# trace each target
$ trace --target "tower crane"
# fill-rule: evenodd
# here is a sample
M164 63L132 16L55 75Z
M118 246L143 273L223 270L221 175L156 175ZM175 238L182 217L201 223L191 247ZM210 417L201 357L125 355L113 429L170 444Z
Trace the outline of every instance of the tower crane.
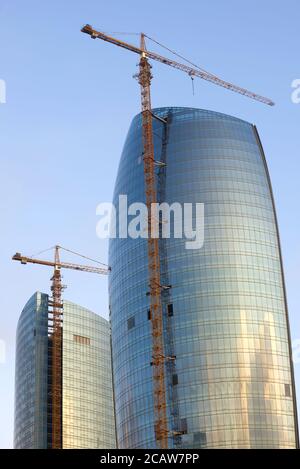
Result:
M51 357L52 361L51 390L52 416L52 449L62 449L62 417L61 413L62 405L62 338L63 312L62 291L65 287L62 285L61 268L106 275L109 273L110 268L102 264L102 267L86 265L82 265L66 262L61 262L59 250L61 249L83 257L84 256L57 245L54 248L54 261L49 261L25 256L18 252L12 257L13 260L18 261L25 265L29 263L51 267L54 269L51 279L52 283L51 287L52 295L52 300L49 300L49 304L48 329L51 334L50 338L51 342L51 348L52 352Z
M146 204L148 211L148 258L150 311L152 334L153 395L154 405L154 429L157 446L163 449L168 447L168 438L172 435L168 428L167 413L165 375L165 361L174 358L165 356L164 351L163 322L163 316L161 298L161 291L167 287L161 284L160 275L160 267L159 244L158 238L151 236L152 231L151 227L155 227L156 219L152 214L151 207L157 200L155 174L155 163L153 136L151 101L150 89L152 76L149 60L154 60L187 73L192 78L197 77L270 106L274 105L273 101L269 99L226 81L196 66L192 67L186 64L180 63L147 50L145 41L146 35L141 33L139 47L120 40L105 33L96 30L90 25L86 24L81 30L93 39L100 39L140 55L139 70L137 76L141 92L143 151L145 194Z

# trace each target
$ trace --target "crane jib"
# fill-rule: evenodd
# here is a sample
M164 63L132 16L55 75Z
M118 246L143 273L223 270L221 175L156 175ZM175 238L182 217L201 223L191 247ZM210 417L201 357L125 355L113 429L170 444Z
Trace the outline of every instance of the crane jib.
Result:
M144 54L148 58L170 66L186 73L190 76L195 76L222 87L242 95L271 106L276 104L270 99L221 79L215 75L189 66L185 64L169 59L158 54L157 53L142 49L138 47L93 29L90 25L86 25L80 30L83 32L90 35L94 39L98 38L141 55Z

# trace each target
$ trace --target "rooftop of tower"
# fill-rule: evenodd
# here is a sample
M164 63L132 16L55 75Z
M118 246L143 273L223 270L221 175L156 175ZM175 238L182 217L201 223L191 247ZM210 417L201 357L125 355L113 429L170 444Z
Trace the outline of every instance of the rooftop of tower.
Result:
M179 116L183 119L190 119L191 115L196 116L200 118L207 119L217 119L242 123L250 125L252 124L244 120L237 117L211 110L204 109L191 107L177 106L166 106L164 107L157 107L152 109L152 112L160 117L165 117L170 111L174 115ZM141 113L137 113L133 119L132 124L136 125L136 121L140 119Z

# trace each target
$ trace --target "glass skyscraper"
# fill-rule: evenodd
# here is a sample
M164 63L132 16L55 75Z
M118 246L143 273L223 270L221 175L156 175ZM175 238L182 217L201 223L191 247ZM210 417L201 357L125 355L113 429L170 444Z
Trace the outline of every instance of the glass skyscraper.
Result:
M262 146L255 126L238 118L206 110L173 107L153 109L155 115L166 120L153 119L155 159L163 164L157 164L157 202L204 203L204 244L201 249L187 250L185 246L186 239L160 239L161 283L172 287L162 292L165 355L177 357L165 364L169 440L169 448L295 448L298 444L298 434L290 334L278 229L270 179ZM110 241L109 263L112 269L110 276L110 309L117 435L119 448L155 448L153 392L151 358L151 329L149 314L147 239L117 238ZM117 208L119 194L128 195L128 204L145 201L141 115L134 118L125 142L115 187L114 203Z
M64 301L62 357L62 448L116 448L113 399L111 365L110 327L107 320L84 308L68 301ZM39 448L43 449L51 447L51 400L50 396L51 384L51 356L48 335L48 295L36 292L24 307L19 320L17 329L15 395L15 421L14 448Z

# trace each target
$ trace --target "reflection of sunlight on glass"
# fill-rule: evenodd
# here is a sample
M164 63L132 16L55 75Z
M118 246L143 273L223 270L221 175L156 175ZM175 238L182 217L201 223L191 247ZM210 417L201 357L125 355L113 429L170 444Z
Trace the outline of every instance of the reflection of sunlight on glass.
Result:
M5 104L6 102L6 85L5 80L1 79L0 80L0 104Z
M0 364L5 362L5 344L4 340L1 340L0 338Z

